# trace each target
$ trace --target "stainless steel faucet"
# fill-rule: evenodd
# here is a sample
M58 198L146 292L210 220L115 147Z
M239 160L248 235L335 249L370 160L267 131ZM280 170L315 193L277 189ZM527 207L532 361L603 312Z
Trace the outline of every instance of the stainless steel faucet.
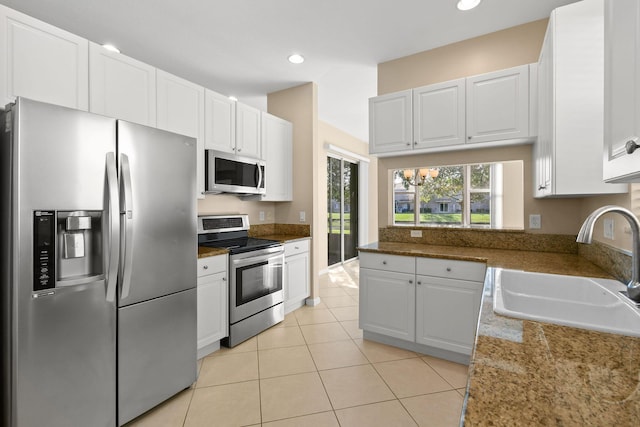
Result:
M632 233L632 276L630 281L627 285L627 291L629 298L640 303L640 266L638 257L640 256L640 222L636 216L629 210L619 206L609 205L597 209L590 214L584 222L578 234L576 241L580 243L584 243L591 244L594 225L598 218L607 213L611 212L615 212L620 214L627 219L630 225Z

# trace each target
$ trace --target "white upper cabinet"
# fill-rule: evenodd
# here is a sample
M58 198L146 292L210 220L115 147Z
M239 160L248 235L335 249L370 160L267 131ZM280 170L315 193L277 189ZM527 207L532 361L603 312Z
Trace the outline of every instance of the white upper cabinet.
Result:
M628 154L624 146L631 140L631 148L640 143L639 139L640 135L640 2L636 0L606 0L604 16L605 36L605 70L604 74L605 88L604 140L603 179L608 182L640 182L640 149Z
M418 149L461 144L465 144L465 79L456 80L413 89L413 124L414 148Z
M585 0L553 10L550 18L539 62L539 123L538 138L534 151L535 197L554 196L575 196L595 194L622 193L628 191L625 184L605 184L602 179L603 116L604 106L604 39L603 0Z
M262 149L263 157L266 163L265 180L266 194L262 196L262 201L292 201L292 131L292 123L267 113L262 112L261 124L262 132Z
M524 65L508 69L466 78L467 91L466 106L467 139L469 143L487 142L501 140L526 138L530 137L529 130L529 65Z
M156 126L156 68L121 54L108 51L101 46L91 42L89 52L90 92L90 111L100 114L154 127Z
M205 127L204 123L205 97L204 88L181 78L157 69L156 81L157 85L157 128L197 138L197 185L198 197L204 198L204 137Z
M235 151L237 155L247 157L261 159L262 154L261 149L261 110L241 103L236 103L236 142Z
M413 146L412 113L412 89L399 92L380 96L369 99L369 125L370 153L381 153L390 152L399 153L412 150Z
M231 100L227 97L207 89L205 91L205 148L231 153L235 153L236 130L235 126L236 120L236 102Z
M88 41L82 38L8 8L0 5L0 101L2 106L14 101L16 96L20 96L82 110L88 110Z

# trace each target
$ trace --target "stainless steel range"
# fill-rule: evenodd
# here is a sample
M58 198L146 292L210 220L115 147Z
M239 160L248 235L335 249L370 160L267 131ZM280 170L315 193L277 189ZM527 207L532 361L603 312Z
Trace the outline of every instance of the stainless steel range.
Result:
M249 224L248 215L231 215L201 216L198 219L198 245L229 249L229 300L229 336L221 342L225 346L232 347L268 328L284 320L283 270L284 262L284 246L280 242L272 240L252 238L248 236Z

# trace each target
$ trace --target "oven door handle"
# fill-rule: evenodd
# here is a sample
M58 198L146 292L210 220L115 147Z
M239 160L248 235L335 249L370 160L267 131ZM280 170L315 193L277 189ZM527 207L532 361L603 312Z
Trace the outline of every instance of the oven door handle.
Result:
M250 265L264 263L267 261L274 259L280 259L282 265L284 262L284 252L279 253L272 253L244 258L238 259L232 259L231 263L233 268L238 268Z

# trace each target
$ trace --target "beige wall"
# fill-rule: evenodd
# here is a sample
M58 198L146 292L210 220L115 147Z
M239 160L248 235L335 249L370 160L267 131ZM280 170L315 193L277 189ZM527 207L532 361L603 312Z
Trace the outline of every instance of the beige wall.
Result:
M530 63L537 62L546 30L547 18L395 60L378 65L378 95ZM378 168L379 204L378 212L380 228L388 225L391 217L389 169L417 166L473 163L520 159L524 161L524 225L528 232L543 233L576 234L587 215L596 208L608 204L614 204L629 208L633 200L638 199L634 204L640 214L640 188L633 192L638 197L623 195L554 199L533 199L532 164L532 145L502 147L380 159ZM614 215L616 240L602 239L602 220L596 226L595 238L607 244L624 249L630 249L629 235L624 233L625 224L623 219ZM529 214L540 214L542 228L538 230L528 230Z
M378 95L488 72L530 63L537 62L548 20L545 19L474 38L387 62L378 65Z
M223 195L207 194L204 199L199 199L197 206L199 215L228 214L240 213L249 215L250 224L269 224L275 222L275 204L272 202L264 202L254 201L236 196L225 194ZM265 220L261 222L259 214L261 211L265 213Z
M317 179L320 195L316 201L315 218L326 218L328 208L327 203L327 156L332 152L325 148L326 143L336 146L363 157L369 158L368 149L368 144L324 122L319 121L318 134L318 144L322 154L318 160L318 172ZM369 203L368 213L361 213L369 216L368 242L377 241L378 231L377 219L375 215L378 203L376 187L377 173L377 158L371 158L369 164L369 181L367 186ZM328 264L327 260L328 242L326 237L328 232L326 220L318 220L318 236L323 236L318 239L318 250L319 256L317 260L319 272L326 269ZM340 153L333 153L348 159L348 155Z
M524 166L523 162L503 162L503 227L509 229L520 229L524 227L524 207L522 202L524 199Z

